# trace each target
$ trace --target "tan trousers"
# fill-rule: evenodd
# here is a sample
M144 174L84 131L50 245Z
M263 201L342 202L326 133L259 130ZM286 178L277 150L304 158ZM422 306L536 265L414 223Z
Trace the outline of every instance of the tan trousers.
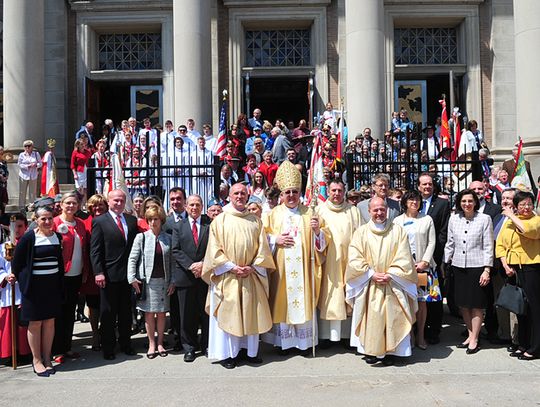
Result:
M37 183L37 179L31 180L24 180L19 176L19 208L22 209L26 206L27 202L33 203L35 201L36 197ZM28 202L27 199L27 194L28 196Z

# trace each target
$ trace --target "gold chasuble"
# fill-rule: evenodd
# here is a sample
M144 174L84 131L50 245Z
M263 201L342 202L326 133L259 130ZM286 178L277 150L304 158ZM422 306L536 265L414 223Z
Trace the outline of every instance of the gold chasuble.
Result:
M416 291L417 276L410 250L407 235L404 229L387 221L384 228L378 229L374 222L370 221L355 232L349 248L349 265L346 271L345 279L347 286L347 302L354 307L351 334L357 335L366 355L381 356L395 351L398 346L410 333L415 320L415 314L417 310ZM392 277L387 285L377 284L370 279L374 272L390 274Z
M293 211L282 204L273 209L265 219L265 229L267 234L274 236L287 232L295 236L295 245L291 248L276 246L274 253L274 257L277 271L269 276L270 282L270 305L274 323L301 324L311 320L313 315L312 288L312 273L314 274L315 288L315 304L318 297L321 279L321 265L324 261L324 253L313 249L312 234L310 223L313 214L312 210L300 204ZM324 234L326 241L331 237L321 221L321 234ZM315 253L315 268L311 270L311 259L312 249Z
M327 245L326 260L323 266L322 278L318 306L320 313L320 318L324 320L344 320L347 318L346 311L344 275L348 262L348 251L351 240L354 233L361 224L361 217L358 209L345 201L341 204L337 205L328 200L316 209L321 219L322 218L330 233L331 239L327 239Z
M210 310L211 315L216 317L219 328L232 335L239 337L264 333L272 328L272 321L268 301L269 289L267 277L262 276L256 271L244 278L238 277L230 271L216 276L213 271L218 267L230 262L240 266L254 266L265 267L268 273L275 268L268 242L260 219L247 211L239 212L231 207L225 207L223 213L214 219L210 226L209 240L203 266L202 277L205 282L214 285L214 309Z

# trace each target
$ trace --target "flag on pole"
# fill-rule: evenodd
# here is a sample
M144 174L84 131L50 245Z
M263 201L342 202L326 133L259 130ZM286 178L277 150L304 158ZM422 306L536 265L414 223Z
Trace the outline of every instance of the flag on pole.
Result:
M459 151L461 139L461 137L460 118L461 114L458 107L454 107L452 113L453 122L454 128L454 149L452 153L452 160L456 160L459 155Z
M220 113L219 126L219 130L217 139L216 155L222 159L225 155L226 151L227 137L227 120L226 113L227 109L226 100L227 92L225 89L223 92L223 101Z
M323 202L326 200L325 195L326 183L324 179L323 168L323 156L322 158L323 141L322 132L319 130L315 130L311 132L315 135L312 153L311 165L309 170L305 198L305 205L309 206L312 200L316 198L319 202Z
M531 181L527 172L526 169L525 161L522 149L523 142L520 136L519 141L516 163L514 170L513 177L511 184L512 187L521 190L527 191L531 191L532 189Z
M55 197L59 192L59 186L57 174L56 163L56 159L52 150L55 146L56 140L50 138L47 142L49 149L44 155L42 161L41 193L41 196L46 196Z
M441 120L440 138L441 148L451 147L451 142L449 130L448 117L446 107L446 102L444 98L442 100L438 100L442 107Z
M133 206L132 200L125 181L123 169L119 158L118 154L112 154L111 159L111 168L109 184L104 190L106 190L107 194L113 190L120 190L124 192L126 196L126 200L125 211L131 213Z
M337 147L336 156L338 160L342 160L343 156L344 146L344 114L343 105L341 105L341 108L339 112L338 127L337 135Z

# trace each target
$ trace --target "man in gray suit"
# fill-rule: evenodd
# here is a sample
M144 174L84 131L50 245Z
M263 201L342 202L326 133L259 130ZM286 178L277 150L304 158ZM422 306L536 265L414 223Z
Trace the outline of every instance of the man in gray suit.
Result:
M286 134L281 133L279 128L275 127L272 131L273 134L275 132L280 134L276 138L272 149L273 161L279 165L287 159L287 150L294 147Z
M387 197L390 183L390 178L387 174L379 173L374 176L372 184L372 188L374 192L374 196L377 196L385 200L388 208L387 215L388 221L392 222L394 218L400 214L401 210L399 203L396 201ZM362 223L365 224L370 221L369 206L370 199L362 201L357 205L362 219Z
M186 194L184 189L180 187L175 187L170 189L169 194L169 206L171 210L171 214L167 216L166 222L163 226L163 231L164 231L172 236L174 228L183 220L187 218L187 214L185 210ZM175 334L177 339L175 340L174 349L176 351L181 351L183 348L181 340L181 326L179 306L177 298L177 294L176 292L171 296L170 307L170 319L171 327Z

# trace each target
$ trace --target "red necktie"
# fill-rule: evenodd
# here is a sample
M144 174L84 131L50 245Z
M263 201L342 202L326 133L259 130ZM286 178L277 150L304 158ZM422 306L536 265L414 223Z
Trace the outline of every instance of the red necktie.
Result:
M117 226L118 226L124 239L126 239L125 232L121 221L121 217L119 216L117 216L116 219Z
M198 235L197 224L196 220L193 220L192 230L193 238L196 246L197 244L198 246Z

